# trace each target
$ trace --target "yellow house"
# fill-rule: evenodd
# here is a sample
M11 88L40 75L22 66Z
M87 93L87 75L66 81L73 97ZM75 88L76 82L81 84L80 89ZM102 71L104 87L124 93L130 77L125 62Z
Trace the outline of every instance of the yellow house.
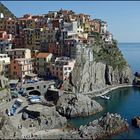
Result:
M88 22L84 24L84 32L88 33L90 30L90 26Z
M21 26L25 28L29 28L33 29L37 26L36 25L37 18L32 18L32 16L33 15L27 14L22 17L18 19L20 26Z

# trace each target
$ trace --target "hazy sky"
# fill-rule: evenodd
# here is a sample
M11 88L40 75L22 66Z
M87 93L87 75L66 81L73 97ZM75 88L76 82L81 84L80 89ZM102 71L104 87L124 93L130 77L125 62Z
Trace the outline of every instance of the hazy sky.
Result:
M22 15L27 13L36 14L42 14L46 13L50 10L58 10L61 8L66 9L70 9L76 12L81 13L85 13L89 14L94 18L100 18L108 22L109 29L113 34L116 39L120 42L140 42L140 1L135 2L121 1L107 1L109 2L101 1L86 1L82 2L78 1L51 1L17 1L3 1L1 2L7 6L17 17L22 16Z

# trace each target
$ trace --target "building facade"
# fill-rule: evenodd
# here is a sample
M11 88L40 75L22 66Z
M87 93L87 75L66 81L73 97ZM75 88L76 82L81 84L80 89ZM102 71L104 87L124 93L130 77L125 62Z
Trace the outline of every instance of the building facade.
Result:
M20 48L18 49L11 49L6 51L11 60L21 58L31 58L31 50L29 49L24 48Z
M11 78L20 78L20 79L24 78L26 74L29 74L33 72L32 61L34 60L31 58L21 58L13 60L12 59L10 66L10 74Z
M41 77L47 76L49 73L49 64L51 60L53 55L51 54L53 53L38 53L38 55L36 57L36 70L37 74Z
M70 57L57 57L54 63L50 64L50 71L52 76L56 77L60 80L64 80L69 78L70 74L73 69L75 64L75 60L73 59L68 58Z

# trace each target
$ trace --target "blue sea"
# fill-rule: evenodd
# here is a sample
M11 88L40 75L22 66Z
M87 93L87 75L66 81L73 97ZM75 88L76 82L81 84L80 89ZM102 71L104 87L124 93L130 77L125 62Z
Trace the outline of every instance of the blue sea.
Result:
M128 121L130 127L129 131L119 134L108 139L140 139L140 129L138 128L133 127L131 123L131 119L135 116L140 116L140 88L128 87L130 88L121 88L108 93L108 96L112 97L109 99L111 100L104 100L99 97L95 99L103 106L104 110L96 115L92 115L84 118L81 117L77 118L75 118L68 121L75 127L79 127L80 125L84 125L91 121L92 121L97 118L102 116L105 112L116 113L114 112L118 113ZM134 74L136 71L140 72L140 43L119 43L118 46L121 51L122 51L124 57L127 61L131 68Z

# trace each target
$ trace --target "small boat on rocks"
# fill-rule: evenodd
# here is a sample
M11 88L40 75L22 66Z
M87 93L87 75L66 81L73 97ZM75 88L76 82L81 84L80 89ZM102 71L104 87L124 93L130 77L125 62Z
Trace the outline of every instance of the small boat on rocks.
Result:
M104 95L99 96L104 99L109 100L110 98L111 97Z

